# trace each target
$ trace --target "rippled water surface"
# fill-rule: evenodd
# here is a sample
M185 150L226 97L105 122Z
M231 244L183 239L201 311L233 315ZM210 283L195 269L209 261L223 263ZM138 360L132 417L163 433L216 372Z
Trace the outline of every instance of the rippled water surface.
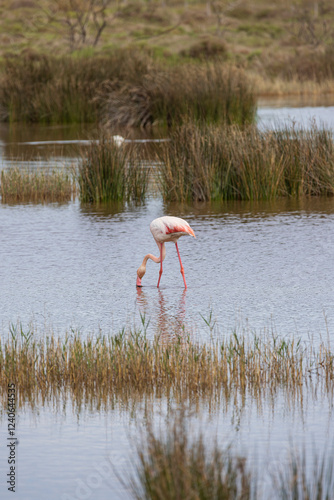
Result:
M165 205L159 197L153 195L143 204L84 205L77 201L64 204L0 204L0 271L1 289L0 322L2 335L7 335L10 323L21 322L24 329L33 328L37 336L53 331L62 336L71 328L79 329L84 335L91 332L116 333L123 327L141 327L144 320L150 338L159 333L166 338L178 333L204 342L230 333L234 330L260 333L269 330L290 338L294 337L317 344L320 338L334 340L334 198L284 199L272 202L248 203L216 203L192 205ZM126 475L132 470L135 454L135 435L148 415L155 413L155 421L163 423L175 400L149 398L126 404L118 402L100 406L97 401L77 403L65 395L61 401L41 402L34 407L27 402L18 411L19 461L18 500L87 498L102 499L130 498L130 492L117 480L117 474ZM286 459L292 441L311 450L315 443L320 451L325 443L333 441L332 395L310 390L290 400L283 391L263 398L261 403L250 395L224 404L217 402L211 407L199 402L188 425L203 429L211 437L217 436L220 443L232 442L239 452L249 456L251 463L271 472ZM21 142L87 139L89 131L67 128L9 129L2 125L0 129L1 167L7 167L14 162L25 165L26 160L45 167L51 161L58 166L76 160L78 152L73 144L40 146L15 144ZM157 289L159 265L149 261L142 289L136 289L136 271L146 253L159 253L149 229L151 220L165 214L180 216L188 221L196 234L196 238L184 237L178 242L189 288L185 292L174 245L168 243L161 288ZM274 119L301 114L303 119L309 114L306 108L281 110L267 107L258 111L263 126L269 127ZM7 416L2 412L0 498L7 498L5 481ZM332 116L332 108L312 109L320 120Z
M31 320L40 330L46 324L63 333L71 326L86 331L116 332L125 325L139 324L140 313L151 319L150 330L153 335L159 328L167 334L170 330L169 322L174 320L195 334L206 336L204 319L212 309L219 330L231 329L239 322L247 321L252 328L260 329L273 324L279 333L290 335L313 336L317 338L326 331L325 315L330 332L334 330L333 304L334 270L332 249L334 240L334 198L326 198L297 201L284 200L273 203L227 203L194 207L164 206L161 200L153 198L141 206L112 205L107 207L83 206L78 202L61 205L0 205L1 238L0 255L3 292L1 304L1 320L3 331L7 330L8 324L18 319L26 326ZM150 221L166 213L184 217L195 231L196 239L184 236L179 244L189 288L184 291L176 250L172 243L166 245L167 250L160 290L156 288L159 265L149 261L142 289L135 289L136 271L146 253L159 253L149 229Z

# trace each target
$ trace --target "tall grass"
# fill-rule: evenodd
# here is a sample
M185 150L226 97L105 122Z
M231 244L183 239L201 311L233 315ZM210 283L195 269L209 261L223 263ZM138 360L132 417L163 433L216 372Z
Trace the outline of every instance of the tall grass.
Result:
M281 131L263 132L254 127L249 127L244 130L236 127L222 128L207 126L198 127L192 123L187 123L171 132L171 141L156 149L160 160L160 185L164 199L178 201L189 200L234 199L248 200L271 199L280 196L290 196L334 194L334 146L331 131L313 127L309 130L298 130L292 127Z
M232 124L242 125L253 122L256 108L254 95L244 73L221 62L217 61L201 66L188 64L183 66L148 73L135 85L126 84L119 89L111 90L109 95L101 95L101 106L107 123L111 126L127 126L144 127L154 124L171 127L182 123L187 119L197 122Z
M142 73L146 73L153 62L148 56L136 50L119 50L110 56L99 56L83 58L65 57L60 58L32 53L6 59L0 79L0 120L14 122L19 121L45 123L84 123L97 121L99 117L99 105L95 98L99 90L108 82L117 87L119 81L135 82Z
M181 405L181 411L173 416L173 420L167 424L167 429L159 433L153 429L152 422L148 422L147 429L138 444L138 463L135 476L131 482L133 496L138 500L181 500L186 498L193 500L256 500L272 498L274 500L329 500L333 498L334 484L334 454L325 452L320 459L315 452L311 462L305 451L293 453L289 462L281 466L273 476L267 479L263 472L259 474L254 468L251 470L245 457L235 455L231 446L219 446L217 440L210 439L209 444L201 432L194 436L190 433L187 416ZM261 491L259 480L266 480L268 485L265 491Z
M321 343L319 347L303 345L294 339L289 340L271 335L260 338L255 335L249 338L234 333L219 341L201 344L179 337L176 341L164 343L158 336L150 342L142 332L122 332L115 336L82 337L75 332L62 338L52 335L36 340L32 331L23 332L22 328L12 326L8 338L0 341L0 386L5 389L8 380L17 383L22 397L26 394L41 392L45 395L69 389L73 394L83 392L93 394L98 390L99 395L149 393L157 392L166 394L172 391L183 398L197 396L214 399L223 393L227 398L236 390L247 391L259 396L267 391L271 394L280 387L292 394L298 393L304 385L313 382L317 390L333 391L334 377L334 356L329 346Z
M55 170L41 169L27 169L16 167L1 171L0 180L1 202L28 202L26 201L43 202L70 201L76 192L76 185L72 175L68 169L59 169Z
M138 448L139 462L137 469L137 479L132 479L132 488L134 497L138 500L180 500L184 499L195 500L231 500L243 500L254 498L251 473L246 470L246 460L241 457L234 457L229 449L221 450L216 443L212 450L210 450L201 434L197 439L190 440L186 424L186 417L181 412L168 427L165 435L156 435L150 423L145 438Z
M305 50L284 58L271 59L266 66L266 71L269 77L274 78L278 77L287 81L296 80L300 82L311 81L317 82L319 84L325 81L333 80L334 72L334 51L331 45L320 51L310 50Z
M81 201L86 202L97 202L131 200L143 200L146 193L148 182L149 170L142 167L138 154L134 148L126 148L124 145L120 147L116 145L112 138L102 133L98 141L93 141L88 149L84 149L82 160L79 166L78 175L78 181Z
M100 119L112 126L145 126L157 122L163 125L173 125L181 123L186 115L198 121L245 124L253 121L255 112L255 98L243 72L218 61L205 65L186 64L177 68L169 67L163 69L158 61L146 53L135 49L123 50L118 49L112 55L81 58L67 57L58 58L31 53L18 57L6 58L0 81L0 120L13 122L17 121L47 123L94 122Z

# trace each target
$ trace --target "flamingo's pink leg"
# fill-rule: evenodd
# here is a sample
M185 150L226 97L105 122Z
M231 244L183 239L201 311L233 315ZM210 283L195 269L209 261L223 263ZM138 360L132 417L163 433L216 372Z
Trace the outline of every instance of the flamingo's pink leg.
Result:
M177 242L175 242L176 250L177 250L178 256L180 263L181 268L180 271L182 275L185 287L186 290L187 288L187 286L185 278L184 270L181 259L179 251Z
M162 273L163 271L163 257L162 253L163 248L163 244L161 242L160 249L160 264L159 277L157 287L159 287L160 282Z

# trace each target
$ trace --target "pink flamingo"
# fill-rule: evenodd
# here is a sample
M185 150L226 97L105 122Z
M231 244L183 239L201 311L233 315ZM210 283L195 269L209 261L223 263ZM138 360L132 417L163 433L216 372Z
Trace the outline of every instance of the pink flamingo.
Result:
M187 288L183 267L177 243L178 239L182 236L188 234L196 238L194 232L186 221L180 218L171 216L165 216L153 220L150 225L150 229L160 251L160 257L156 257L152 254L148 254L145 256L141 265L137 271L137 278L136 287L142 287L141 280L146 271L147 260L150 259L157 263L160 263L159 277L157 287L159 286L163 270L163 266L162 264L166 254L165 243L170 241L175 243L176 248L181 268L180 270L183 277L185 288Z

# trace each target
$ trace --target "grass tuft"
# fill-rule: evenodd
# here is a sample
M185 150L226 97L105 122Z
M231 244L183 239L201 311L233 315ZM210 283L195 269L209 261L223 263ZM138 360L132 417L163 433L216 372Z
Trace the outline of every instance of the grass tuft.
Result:
M92 141L91 145L82 152L83 157L78 172L78 181L81 201L86 202L99 202L129 200L139 201L145 198L148 183L149 169L143 167L139 160L139 156L134 148L127 148L124 144L120 147L109 137L102 133L98 141Z
M130 483L134 497L138 500L180 500L186 498L195 500L255 500L272 498L274 500L331 500L334 487L334 455L325 451L320 460L317 454L313 452L313 463L311 463L305 451L292 453L290 461L280 465L279 469L268 480L268 486L261 491L260 482L266 481L265 470L259 475L254 468L250 469L246 458L235 454L231 446L222 448L215 439L207 442L201 432L196 435L189 430L189 421L183 406L181 410L173 415L172 421L168 423L164 433L155 430L150 420L147 425L147 429L137 446L138 460L136 475Z
M70 201L76 192L76 187L74 179L68 169L47 170L45 169L25 169L14 167L9 169L1 171L1 178L0 188L1 200L3 203L12 202L25 202L29 201L38 202L51 202Z
M205 500L218 499L227 500L231 499L238 500L251 498L252 487L251 482L251 475L246 469L246 460L241 457L234 458L229 449L221 451L217 444L210 450L202 435L190 441L186 425L186 416L182 413L167 427L167 434L155 435L152 423L149 423L145 439L138 447L139 464L137 468L137 474L138 480L133 479L131 484L134 496L137 500L160 500L192 499Z

